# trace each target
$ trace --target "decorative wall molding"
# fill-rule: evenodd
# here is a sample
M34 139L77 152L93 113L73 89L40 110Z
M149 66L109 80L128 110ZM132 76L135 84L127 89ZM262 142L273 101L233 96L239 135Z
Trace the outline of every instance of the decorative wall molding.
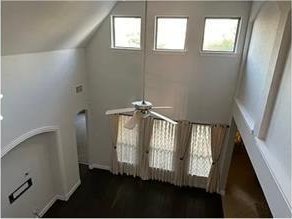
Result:
M10 151L14 148L18 146L19 144L32 137L39 134L51 132L59 132L59 127L57 126L42 126L44 127L37 128L30 131L18 137L13 140L7 145L2 148L1 149L1 158L3 157Z

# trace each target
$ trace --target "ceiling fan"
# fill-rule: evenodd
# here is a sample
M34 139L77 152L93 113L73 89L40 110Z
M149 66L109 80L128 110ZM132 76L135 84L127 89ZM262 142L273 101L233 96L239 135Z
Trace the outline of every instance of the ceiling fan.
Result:
M149 116L152 116L160 118L164 120L173 124L177 124L177 122L169 118L154 111L152 110L155 109L168 109L173 107L167 106L162 106L154 107L151 102L145 100L145 73L146 51L146 42L147 14L147 0L145 0L145 10L144 14L145 16L144 29L145 37L144 35L143 52L144 50L142 57L143 58L142 65L142 82L143 86L142 87L143 97L142 95L142 99L143 100L131 102L134 107L130 108L125 108L109 110L106 111L105 114L108 115L124 113L129 113L133 112L133 116L131 118L124 126L125 128L130 129L134 129L137 124L141 118L145 118Z

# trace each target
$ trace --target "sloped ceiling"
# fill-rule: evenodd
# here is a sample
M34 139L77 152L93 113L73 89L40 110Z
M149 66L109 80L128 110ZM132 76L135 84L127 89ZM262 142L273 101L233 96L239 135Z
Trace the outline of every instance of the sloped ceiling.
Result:
M115 5L116 1L6 1L1 3L2 24L1 31L2 55L7 55L38 52L65 49L80 47L84 46L92 34L95 32L99 25Z

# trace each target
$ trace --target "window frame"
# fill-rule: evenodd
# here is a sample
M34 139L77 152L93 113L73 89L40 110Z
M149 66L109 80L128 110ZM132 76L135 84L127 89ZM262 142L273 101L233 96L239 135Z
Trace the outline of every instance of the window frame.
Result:
M186 43L187 45L187 40L189 21L189 16L183 15L173 15L169 16L165 15L158 15L160 16L155 16L154 33L154 37L153 50L159 52L168 52L179 53L183 53L187 52L187 48ZM180 19L186 19L187 23L186 22L186 27L184 43L184 48L182 49L161 49L157 48L157 44L158 28L158 20L159 18Z
M122 50L135 50L139 51L142 50L142 16L136 15L111 15L111 49ZM115 18L139 18L141 22L140 25L140 46L139 48L135 47L126 47L116 46L115 43Z
M202 34L201 44L200 53L203 54L209 54L228 55L233 55L237 54L238 50L238 45L240 29L241 29L242 18L237 16L224 17L216 16L206 16L208 17L204 17L204 22ZM223 51L209 50L205 50L203 49L205 34L206 19L227 19L238 20L238 21L235 38L234 42L233 49L232 51Z

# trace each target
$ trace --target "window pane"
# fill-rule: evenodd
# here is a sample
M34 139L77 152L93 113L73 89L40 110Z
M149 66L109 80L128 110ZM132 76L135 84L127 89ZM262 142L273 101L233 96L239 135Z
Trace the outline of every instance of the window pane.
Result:
M156 49L183 50L185 49L185 42L187 23L187 18L157 18L156 41Z
M203 42L203 51L214 51L233 52L235 49L236 38L237 30L239 22L239 19L223 18L207 18L205 21L204 39Z
M114 21L114 36L113 41L114 39L113 45L114 47L131 48L140 48L140 44L141 24L141 18L131 17L113 17Z
M150 167L165 170L172 171L173 169L173 158L175 139L175 125L172 124L168 122L161 120L154 120L152 136L150 143L150 151L149 162Z
M212 162L211 149L211 126L203 125L193 125L192 128L191 146L190 151L189 164L189 168L188 173L193 176L193 175L198 176L204 177L208 177Z

